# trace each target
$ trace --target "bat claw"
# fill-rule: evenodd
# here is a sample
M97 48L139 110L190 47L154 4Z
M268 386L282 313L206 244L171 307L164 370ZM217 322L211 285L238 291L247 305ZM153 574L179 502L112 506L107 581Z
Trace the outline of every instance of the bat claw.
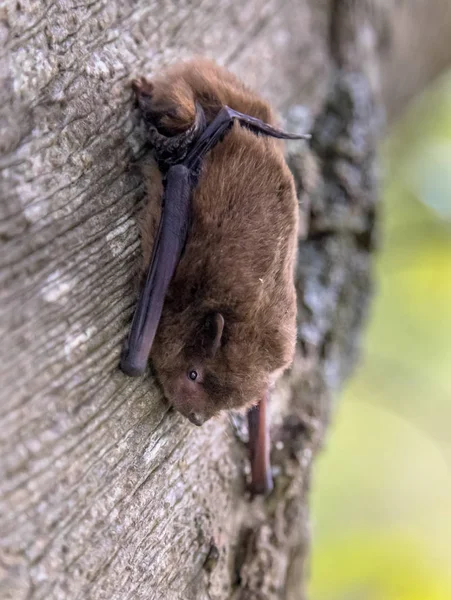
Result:
M144 78L145 77L139 76L141 77L134 78L131 82L131 86L133 90L137 97L141 95L148 96L152 95L153 88L153 84Z

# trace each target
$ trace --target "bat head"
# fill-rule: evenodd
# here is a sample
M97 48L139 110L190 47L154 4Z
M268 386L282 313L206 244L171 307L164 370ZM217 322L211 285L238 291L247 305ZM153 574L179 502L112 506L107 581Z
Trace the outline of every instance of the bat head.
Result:
M162 358L160 352L154 352L154 363L167 398L174 407L194 424L200 426L213 415L209 391L211 384L211 368L220 349L224 330L224 316L219 312L211 312L200 319L196 326L189 328L188 338L185 345L169 343L164 342L165 354ZM165 337L163 324L163 337Z
M256 402L263 397L271 384L291 361L294 350L294 327L288 327L286 331L269 331L250 321L237 321L230 315L216 311L199 311L188 309L184 311L172 310L169 302L164 311L151 353L152 362L166 398L172 406L194 424L199 426L223 410L248 406Z

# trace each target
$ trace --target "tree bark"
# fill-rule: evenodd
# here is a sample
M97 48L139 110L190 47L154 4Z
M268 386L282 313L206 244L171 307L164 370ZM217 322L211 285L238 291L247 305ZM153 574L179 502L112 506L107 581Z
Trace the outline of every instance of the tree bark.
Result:
M305 597L308 539L308 491L313 457L321 444L330 414L332 398L352 369L371 291L371 266L377 219L377 146L385 110L392 119L410 98L451 63L451 10L447 1L255 0L198 1L112 0L39 2L19 0L0 7L0 37L4 47L0 69L1 281L0 531L1 535L0 587L2 598L26 599L296 599ZM169 409L151 376L131 380L118 371L119 355L136 299L135 266L140 250L135 216L145 194L141 177L129 167L143 145L128 83L134 75L155 73L164 63L196 54L208 55L231 69L275 104L293 127L313 129L312 147L290 142L287 155L298 185L303 228L298 261L299 342L295 365L273 396L271 407L275 490L267 499L247 497L245 429L241 415L225 415L197 429Z

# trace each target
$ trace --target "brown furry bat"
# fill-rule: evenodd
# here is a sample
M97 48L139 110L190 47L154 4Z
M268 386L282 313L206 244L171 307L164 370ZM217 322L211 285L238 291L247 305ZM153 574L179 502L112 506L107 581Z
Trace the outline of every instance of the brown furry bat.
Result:
M151 290L147 300L140 299L142 314L135 317L133 326L138 330L156 305L152 332L138 364L130 356L131 347L140 345L146 334L140 333L126 347L121 366L130 375L140 374L146 362L148 351L167 399L174 407L196 425L202 424L221 410L261 404L249 412L252 472L254 488L259 492L270 486L267 439L265 431L265 405L268 389L292 361L296 335L296 302L293 274L297 240L298 208L292 176L285 162L281 142L271 137L307 137L286 134L272 127L275 119L270 106L226 70L207 60L197 60L173 66L151 81L141 78L133 83L137 98L159 165L147 169L149 198L142 215L141 228L144 265L149 268L146 286ZM228 106L227 122L211 143L207 127L213 127ZM174 210L163 223L162 210Z

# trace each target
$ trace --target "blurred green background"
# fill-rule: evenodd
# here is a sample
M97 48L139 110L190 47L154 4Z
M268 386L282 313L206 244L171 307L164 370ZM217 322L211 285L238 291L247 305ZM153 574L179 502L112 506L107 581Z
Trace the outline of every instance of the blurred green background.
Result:
M313 541L310 600L451 600L451 72L415 101L393 127L383 148L385 179L383 190L383 242L376 267L377 291L364 341L364 350L360 365L344 391L324 449L316 464L312 499Z

